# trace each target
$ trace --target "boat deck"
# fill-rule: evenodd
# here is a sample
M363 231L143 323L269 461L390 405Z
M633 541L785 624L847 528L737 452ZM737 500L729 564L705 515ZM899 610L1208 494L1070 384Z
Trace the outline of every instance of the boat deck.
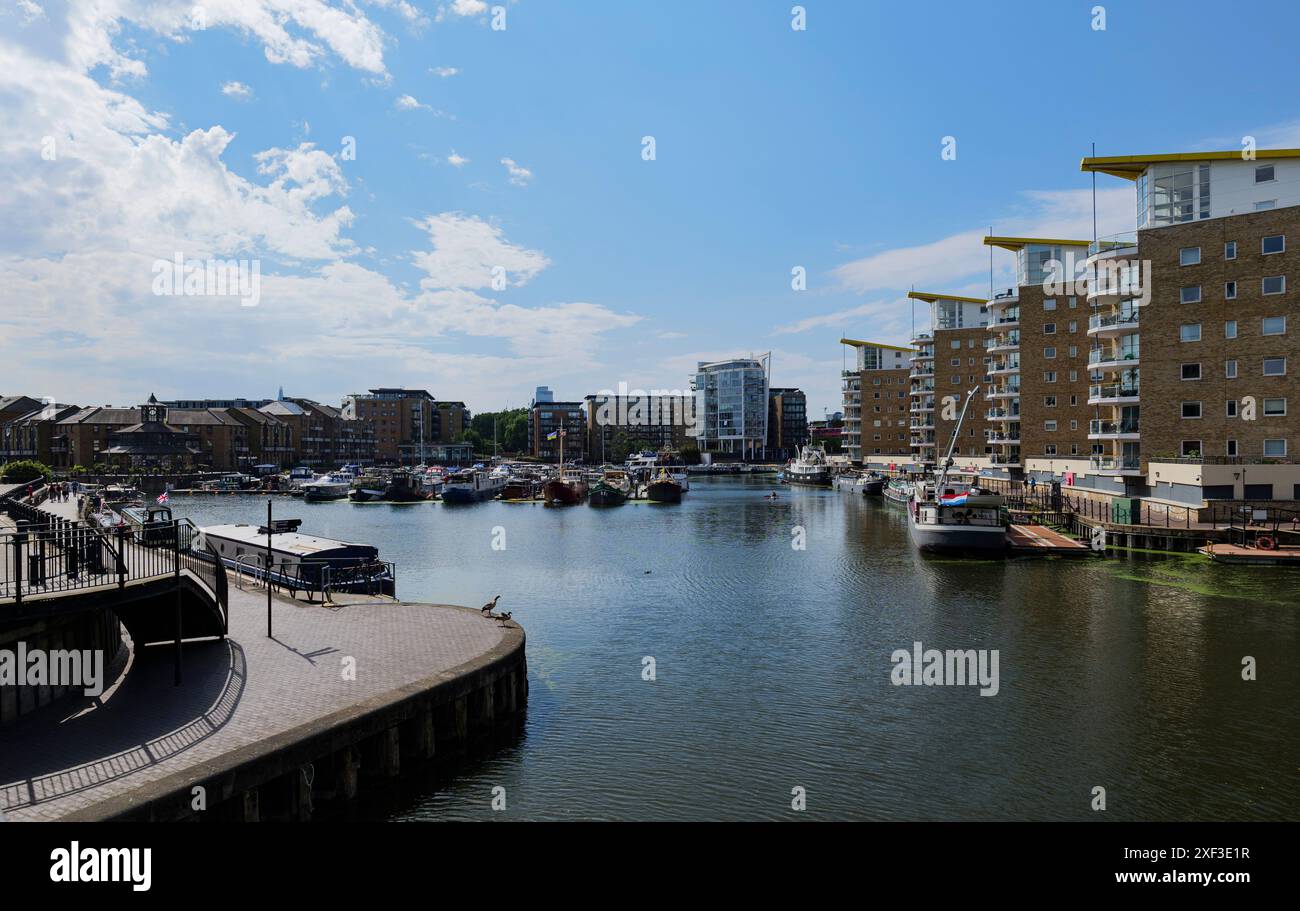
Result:
M1090 551L1086 545L1048 527L1040 525L1032 525L1012 524L1008 530L1008 544L1010 553L1020 555L1047 555L1078 556L1087 555Z
M1265 550L1243 547L1239 545L1223 543L1213 543L1199 549L1199 552L1209 557L1216 562L1252 565L1283 565L1300 566L1300 545L1280 545L1276 550Z

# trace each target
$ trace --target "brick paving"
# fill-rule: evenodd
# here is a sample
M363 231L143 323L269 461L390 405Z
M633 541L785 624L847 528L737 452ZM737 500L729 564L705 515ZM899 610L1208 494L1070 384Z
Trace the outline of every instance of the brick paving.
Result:
M0 737L0 809L9 820L53 820L260 741L412 683L479 659L510 635L520 635L468 609L444 605L415 605L365 597L339 607L310 606L277 596L273 610L275 639L267 639L265 590L239 590L232 582L230 639L226 642L190 643L184 647L182 687L173 687L173 648L139 649L117 688L106 693L102 702L73 699L7 726ZM344 658L355 658L356 680L344 679Z

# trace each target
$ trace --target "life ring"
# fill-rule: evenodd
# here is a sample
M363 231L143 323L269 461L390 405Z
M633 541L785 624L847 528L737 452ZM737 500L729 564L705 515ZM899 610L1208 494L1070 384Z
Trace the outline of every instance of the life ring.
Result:
M1275 550L1277 547L1277 542L1272 538L1268 536L1261 536L1256 539L1256 548L1263 550Z

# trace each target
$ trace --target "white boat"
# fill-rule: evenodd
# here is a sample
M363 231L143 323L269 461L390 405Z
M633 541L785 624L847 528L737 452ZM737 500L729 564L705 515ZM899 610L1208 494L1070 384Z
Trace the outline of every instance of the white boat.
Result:
M272 565L271 578L278 585L306 590L322 590L325 586L335 591L366 590L392 595L395 587L392 566L380 561L376 547L299 533L301 519L275 521L270 528L248 524L231 524L206 526L199 529L197 546L213 554L227 566L238 571L252 572L259 577L265 576L269 544Z
M328 501L344 499L348 497L351 486L350 480L337 474L322 475L311 482L301 485L304 501Z
M643 451L629 457L625 462L625 469L630 476L634 478L652 479L658 475L661 469L666 470L671 478L679 484L683 493L689 490L689 469L684 465L661 465L658 454L650 451Z
M443 502L453 504L477 502L494 498L503 490L509 480L509 474L481 469L466 469L449 474L443 485L441 495Z
M919 483L914 488L908 504L909 529L912 542L923 552L1005 554L1008 540L1004 498L1000 495L978 489L949 484L948 473L953 465L952 453L970 404L980 387L975 387L967 395L942 467L936 478Z
M307 466L301 466L291 469L288 475L288 484L290 489L300 489L303 485L314 481L318 476L318 472Z
M784 478L791 483L818 486L828 486L831 482L831 471L823 448L805 444L800 450L799 456L789 462L784 472Z

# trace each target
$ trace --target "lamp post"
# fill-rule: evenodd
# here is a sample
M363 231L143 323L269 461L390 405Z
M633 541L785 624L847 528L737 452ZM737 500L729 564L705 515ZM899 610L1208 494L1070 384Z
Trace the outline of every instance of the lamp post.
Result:
M267 509L267 553L266 568L267 612L267 637L273 639L272 612L271 572L272 560L272 499L268 496Z

